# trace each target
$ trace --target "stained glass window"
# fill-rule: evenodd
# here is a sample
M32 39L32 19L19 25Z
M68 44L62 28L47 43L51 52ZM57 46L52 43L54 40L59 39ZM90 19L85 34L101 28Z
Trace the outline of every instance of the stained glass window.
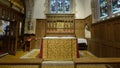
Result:
M50 13L70 13L70 0L50 0Z
M112 12L115 13L120 12L120 0L112 0Z
M70 0L65 0L64 6L65 5L64 7L65 13L70 13Z
M56 13L56 0L51 0L50 3L50 9L51 13Z
M107 0L99 0L100 10L100 18L104 18L104 17L108 16L108 11Z
M6 27L10 25L10 22L8 21L0 20L0 35L4 35L5 33Z

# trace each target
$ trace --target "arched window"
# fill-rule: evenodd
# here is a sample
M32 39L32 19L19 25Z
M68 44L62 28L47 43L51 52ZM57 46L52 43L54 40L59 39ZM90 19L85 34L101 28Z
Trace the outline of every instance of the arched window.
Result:
M50 13L70 13L71 11L71 0L50 0L50 3L49 1L50 4L49 3L50 8L49 11L50 9Z

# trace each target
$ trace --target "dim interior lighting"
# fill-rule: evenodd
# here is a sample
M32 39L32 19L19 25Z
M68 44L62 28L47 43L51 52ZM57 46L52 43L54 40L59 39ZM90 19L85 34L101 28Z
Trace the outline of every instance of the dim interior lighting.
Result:
M120 13L117 14L120 15Z
M108 20L110 17L107 17Z
M112 15L112 17L115 17L115 15Z
M8 20L10 19L9 17Z
M104 18L101 20L106 20Z
M1 17L4 18L4 16Z
M15 21L15 19L11 20L14 21Z

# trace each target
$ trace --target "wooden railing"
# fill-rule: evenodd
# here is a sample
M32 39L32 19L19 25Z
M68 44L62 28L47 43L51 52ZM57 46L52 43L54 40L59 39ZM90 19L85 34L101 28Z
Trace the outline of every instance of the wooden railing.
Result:
M41 65L41 64L43 60L41 59L0 59L0 65Z
M41 68L42 59L0 59L0 68Z
M76 59L74 60L75 64L120 64L120 58L78 58L80 59Z
M82 64L86 65L91 64L106 64L104 65L109 64L116 64L120 65L120 58L81 58L73 60L74 64L74 68L80 68L76 66L78 65L82 65ZM42 64L43 60L41 59L0 59L0 66L3 65L38 65L39 67L37 68L42 68ZM106 68L108 68L107 66ZM119 66L118 68L120 68Z
M83 64L83 65L91 65L90 67L83 67L83 68L104 68L105 67L105 68L120 68L120 58L79 58L79 59L75 59L74 62L75 63L75 68L77 68ZM101 65L101 67L100 66L98 67L97 65ZM104 66L100 64L104 64ZM95 64L97 67L94 66ZM112 65L109 65L109 64L112 64ZM93 66L92 66L93 65ZM103 67L102 67L103 66Z

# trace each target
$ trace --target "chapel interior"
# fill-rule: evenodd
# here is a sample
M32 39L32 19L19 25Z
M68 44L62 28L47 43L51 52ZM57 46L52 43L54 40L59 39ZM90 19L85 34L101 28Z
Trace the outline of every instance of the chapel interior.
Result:
M120 14L120 0L0 0L0 68L120 68Z

